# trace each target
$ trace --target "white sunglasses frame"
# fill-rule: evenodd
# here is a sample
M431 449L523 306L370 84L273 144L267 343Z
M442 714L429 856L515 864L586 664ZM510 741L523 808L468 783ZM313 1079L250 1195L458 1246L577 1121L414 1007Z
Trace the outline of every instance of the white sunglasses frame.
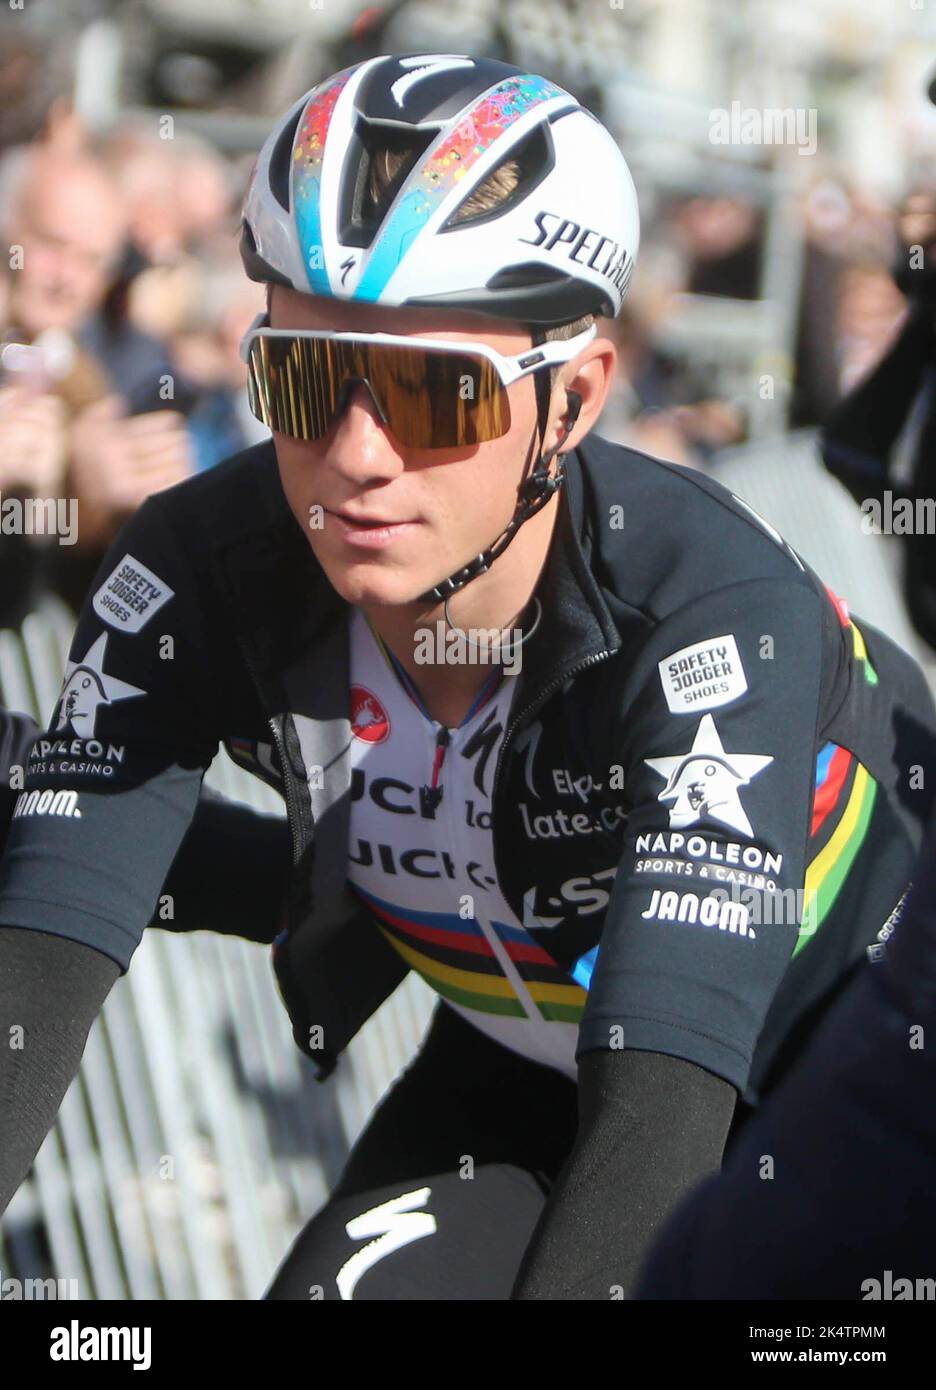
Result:
M248 362L250 348L254 340L260 338L290 338L398 346L484 357L493 364L505 388L542 367L566 364L598 334L597 323L569 339L551 340L511 357L505 356L486 343L444 341L428 337L376 333L368 334L322 330L276 329L269 327L268 314L262 311L255 318L241 341L240 354L243 361Z

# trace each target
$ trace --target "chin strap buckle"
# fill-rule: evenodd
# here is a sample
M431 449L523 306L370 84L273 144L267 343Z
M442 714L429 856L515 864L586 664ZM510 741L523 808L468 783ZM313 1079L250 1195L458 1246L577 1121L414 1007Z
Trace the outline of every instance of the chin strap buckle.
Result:
M540 455L532 472L518 488L518 504L513 517L502 535L490 548L461 570L450 576L420 596L420 602L444 601L478 575L486 571L508 546L522 524L544 506L553 494L561 488L565 480L563 457L558 450L573 428L580 412L582 399L578 392L567 390L569 405L563 431L563 437L550 453ZM556 475L551 477L548 471L554 457L556 462Z

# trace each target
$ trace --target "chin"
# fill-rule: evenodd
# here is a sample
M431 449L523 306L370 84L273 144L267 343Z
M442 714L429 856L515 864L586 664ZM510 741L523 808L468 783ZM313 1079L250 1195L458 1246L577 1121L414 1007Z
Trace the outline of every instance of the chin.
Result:
M320 562L327 578L333 588L344 601L354 606L380 607L401 605L414 602L434 581L428 578L422 583L414 578L411 572L366 563L340 564L320 556Z

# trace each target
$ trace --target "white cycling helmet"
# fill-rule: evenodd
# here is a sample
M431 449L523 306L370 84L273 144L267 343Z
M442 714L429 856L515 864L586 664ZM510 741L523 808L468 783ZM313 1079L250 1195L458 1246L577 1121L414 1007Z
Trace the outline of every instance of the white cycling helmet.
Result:
M609 131L573 96L547 79L498 61L453 53L377 56L331 76L300 98L278 123L259 154L244 202L241 252L247 276L314 295L384 305L464 308L535 326L556 326L589 314L616 317L632 273L640 238L636 191L627 164ZM519 162L518 185L497 209L466 215L462 211L470 194L507 160ZM375 148L406 149L403 165L379 207L370 200L368 182Z

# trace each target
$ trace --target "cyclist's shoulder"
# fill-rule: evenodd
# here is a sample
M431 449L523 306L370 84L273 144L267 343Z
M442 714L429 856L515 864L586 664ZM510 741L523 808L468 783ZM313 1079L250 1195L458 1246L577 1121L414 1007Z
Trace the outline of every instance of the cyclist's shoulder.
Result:
M126 540L137 559L149 564L143 551L152 556L157 573L161 562L177 574L180 581L197 591L216 586L222 573L238 576L236 584L264 588L280 570L287 572L302 559L295 552L306 548L282 489L272 438L248 448L205 471L151 496L139 509Z
M150 497L141 510L147 509L172 527L187 531L196 528L202 544L222 541L248 530L255 533L266 525L281 525L290 515L280 482L274 445L271 438L243 450L207 470L196 474Z
M606 589L615 597L659 619L712 591L750 582L777 581L815 592L820 581L777 531L744 500L714 478L690 467L662 460L591 434L578 446L577 453L589 502L594 565Z

